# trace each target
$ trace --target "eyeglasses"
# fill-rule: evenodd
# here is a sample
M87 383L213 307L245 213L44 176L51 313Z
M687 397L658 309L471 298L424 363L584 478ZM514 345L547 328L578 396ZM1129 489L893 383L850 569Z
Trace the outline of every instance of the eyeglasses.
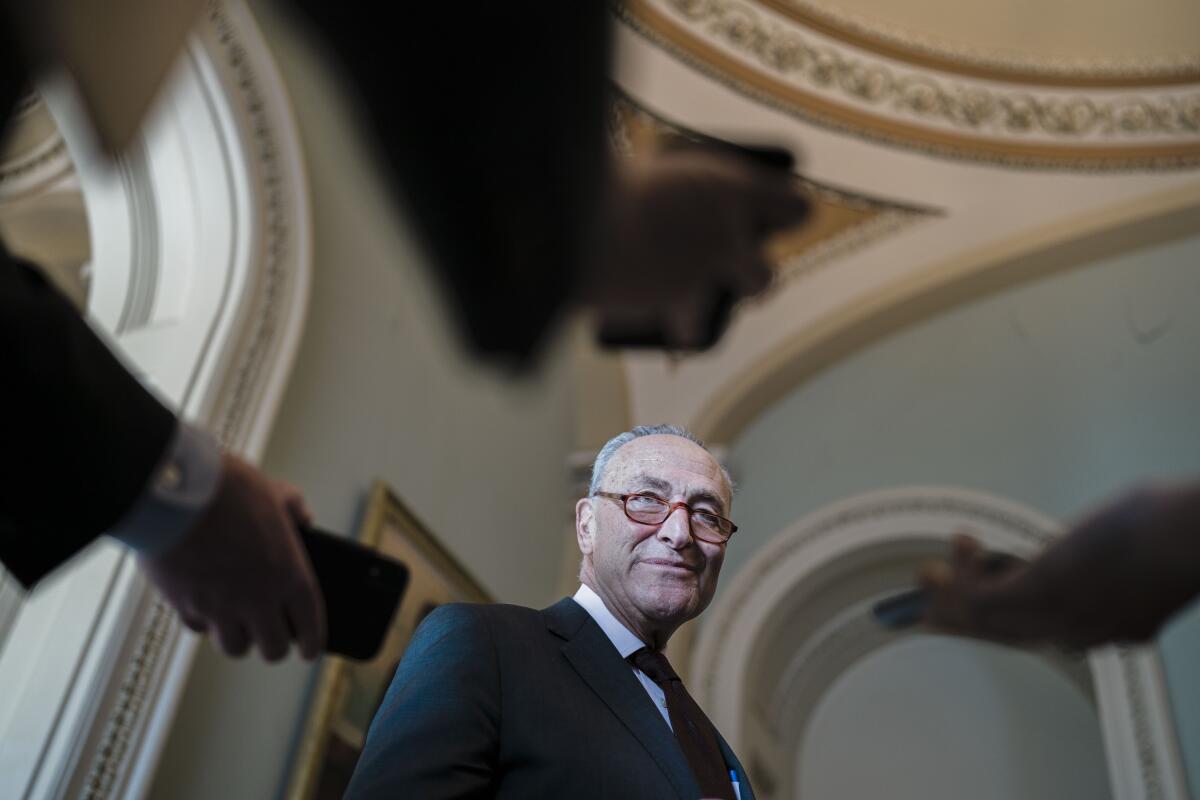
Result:
M672 503L651 495L635 493L627 494L620 494L608 492L595 492L596 495L620 501L627 517L640 524L657 525L664 523L676 509L682 508L687 511L693 534L698 539L715 544L725 544L738 528L731 520L710 511L693 508L687 504L682 502Z

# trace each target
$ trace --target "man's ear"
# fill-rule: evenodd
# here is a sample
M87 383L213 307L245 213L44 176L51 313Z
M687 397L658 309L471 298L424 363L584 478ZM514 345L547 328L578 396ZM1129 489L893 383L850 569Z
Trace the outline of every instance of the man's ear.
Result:
M581 498L577 503L575 509L575 527L578 545L581 553L586 556L591 554L594 548L594 541L596 524L594 503L591 498Z

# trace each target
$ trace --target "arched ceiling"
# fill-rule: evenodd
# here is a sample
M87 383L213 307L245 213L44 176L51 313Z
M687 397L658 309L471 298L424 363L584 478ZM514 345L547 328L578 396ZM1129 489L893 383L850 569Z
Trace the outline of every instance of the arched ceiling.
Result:
M1200 162L1200 93L1196 69L1119 67L1110 61L1089 65L1075 60L1058 67L1012 58L1006 61L980 59L968 45L958 57L945 48L933 53L915 43L858 34L858 29L820 15L800 13L790 0L625 0L618 10L624 25L705 77L798 119L862 137L957 158L1031 166L1085 169L1171 168ZM989 25L985 17L976 22L981 36ZM914 14L911 25L920 25L922 17Z
M1181 0L1107 3L1101 11L1080 2L1004 4L1004 15L981 0L955 4L945 0L629 0L615 8L618 47L614 76L626 131L649 127L784 144L800 153L799 180L816 196L818 209L813 227L775 245L781 275L770 295L742 305L726 338L711 353L682 356L626 354L624 360L633 423L677 421L718 442L729 441L754 415L820 369L896 329L985 292L1200 229L1200 46L1179 30L1195 31L1197 10Z
M1064 81L1074 78L1106 82L1195 81L1200 72L1200 44L1194 34L1200 27L1200 7L1189 0L1108 0L1101 4L1084 0L1013 0L1003 3L972 0L760 0L764 4L808 26L913 63L935 63L950 71L977 68Z

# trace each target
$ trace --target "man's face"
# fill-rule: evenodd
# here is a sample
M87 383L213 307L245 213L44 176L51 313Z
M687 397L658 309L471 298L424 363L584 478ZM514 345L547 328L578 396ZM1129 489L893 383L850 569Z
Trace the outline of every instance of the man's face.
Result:
M713 598L726 546L702 541L692 536L687 511L678 508L660 525L641 524L627 517L619 500L597 497L581 500L577 507L577 531L588 575L588 557L595 589L615 615L643 639L652 631L669 635L677 626L701 613ZM609 461L601 490L620 494L645 493L670 502L682 502L729 517L731 491L716 460L701 447L675 434L639 437L621 447Z

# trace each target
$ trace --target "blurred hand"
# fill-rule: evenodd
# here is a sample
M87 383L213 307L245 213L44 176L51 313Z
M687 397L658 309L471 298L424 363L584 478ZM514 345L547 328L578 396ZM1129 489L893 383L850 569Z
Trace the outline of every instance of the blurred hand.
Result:
M624 166L616 180L601 261L584 298L596 308L604 320L635 320L650 317L663 323L672 346L688 347L703 339L718 293L728 291L735 299L760 293L770 284L774 272L764 256L763 244L772 233L798 225L810 214L810 204L787 173L761 166L739 157L710 150L696 148L666 151Z
M294 638L303 657L312 660L324 649L325 625L322 598L296 526L311 521L312 516L297 488L272 480L251 465L233 455L224 454L222 477L212 504L196 526L178 545L158 556L141 560L147 575L179 613L185 624L196 632L212 631L223 653L241 657L255 644L268 662L284 658Z
M1154 637L1168 618L1200 593L1200 484L1141 489L1095 511L1028 564L1019 564L999 573L986 571L981 545L966 535L955 538L948 563L931 564L921 571L920 582L931 594L926 621L951 632L1015 644L1051 643L1071 648L1086 648L1114 642L1144 642Z

